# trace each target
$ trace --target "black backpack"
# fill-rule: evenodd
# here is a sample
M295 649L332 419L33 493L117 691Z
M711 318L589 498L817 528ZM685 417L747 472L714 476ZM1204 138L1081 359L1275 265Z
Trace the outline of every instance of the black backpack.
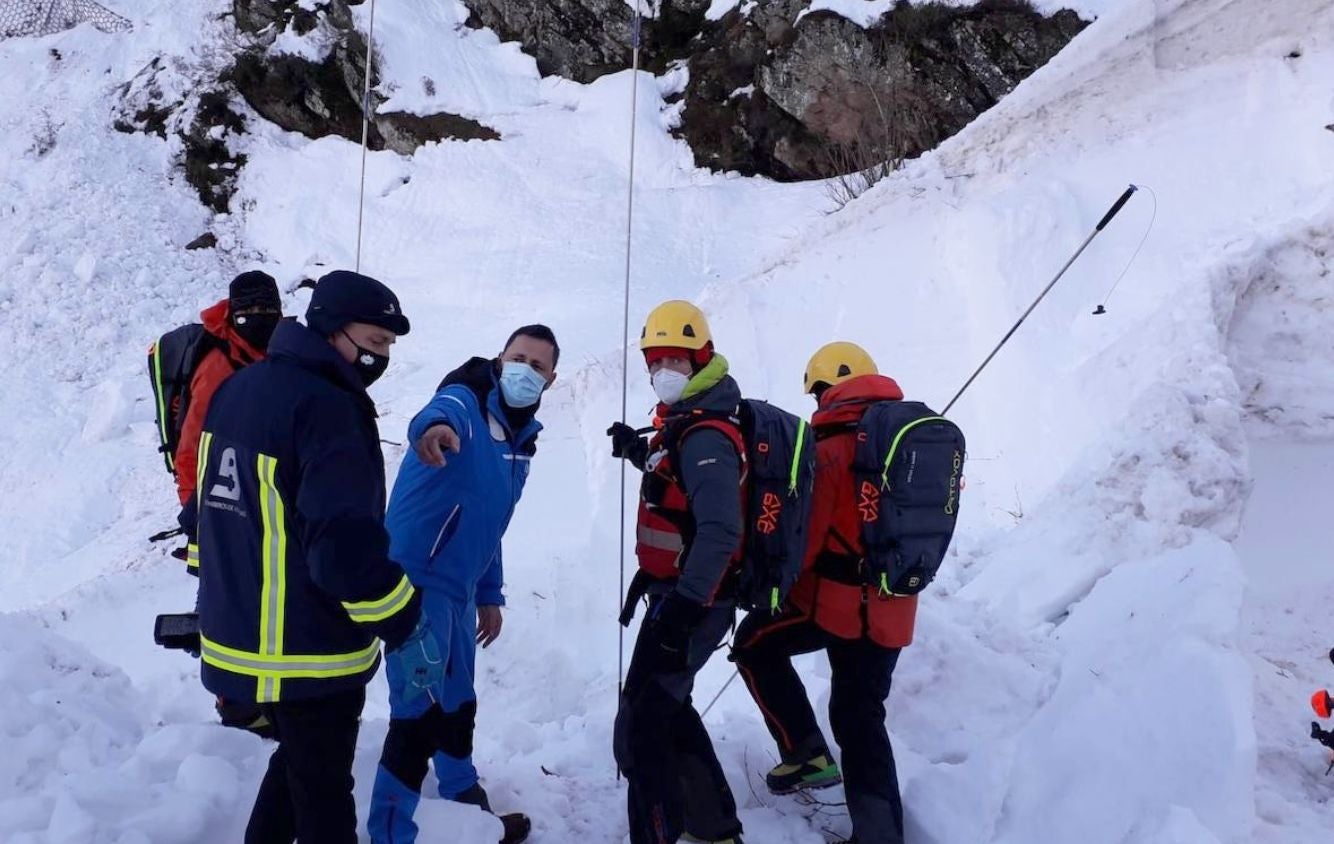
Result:
M920 402L886 401L870 406L857 427L853 470L861 528L860 532L871 582L883 592L911 595L922 591L935 576L945 556L956 525L966 451L964 434L958 427Z
M800 573L807 543L815 470L815 448L814 435L805 420L763 401L747 399L741 402L738 414L749 470L744 547L738 582L737 605L746 610L766 609L777 613Z
M192 323L170 330L150 346L148 353L148 370L155 400L156 419L160 442L159 450L163 455L167 470L175 475L175 456L179 443L182 426L189 407L191 382L197 367L207 352L222 345L198 323Z

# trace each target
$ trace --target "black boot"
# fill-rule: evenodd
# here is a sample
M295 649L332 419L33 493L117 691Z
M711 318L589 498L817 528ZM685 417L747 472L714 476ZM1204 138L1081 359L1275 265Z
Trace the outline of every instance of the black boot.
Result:
M530 819L522 813L511 813L498 816L504 827L504 836L499 844L520 844L528 839L532 825Z
M504 830L504 834L499 844L520 844L526 840L531 832L531 821L527 816L521 813L509 813L497 816L502 823ZM488 813L495 814L491 808L488 794L479 782L454 798L455 802L477 806Z

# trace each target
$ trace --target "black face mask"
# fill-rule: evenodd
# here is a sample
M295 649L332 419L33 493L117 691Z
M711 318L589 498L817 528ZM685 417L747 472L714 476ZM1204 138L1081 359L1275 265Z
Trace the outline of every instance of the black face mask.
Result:
M357 354L352 364L365 386L369 387L382 376L389 364L389 356L378 354L355 343L349 335L344 331L344 336L356 348Z
M233 316L233 325L238 335L256 350L262 351L266 350L269 341L276 327L282 318L280 314L270 313L253 313Z

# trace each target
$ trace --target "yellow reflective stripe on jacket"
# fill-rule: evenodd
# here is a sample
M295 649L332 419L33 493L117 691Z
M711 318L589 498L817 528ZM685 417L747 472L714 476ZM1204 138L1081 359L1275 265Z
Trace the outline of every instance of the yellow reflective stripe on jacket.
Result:
M197 514L203 505L203 495L204 481L212 438L212 434L205 432L201 432L199 448L197 456L196 477L196 489L195 493ZM187 546L187 569L198 570L200 563L200 547L198 543L198 522L196 528L196 541Z
M361 623L377 622L389 618L407 606L415 592L414 588L405 574L396 586L385 596L375 600L359 602L341 602L353 621Z
M209 452L213 435L206 431L201 433L199 447L197 455L196 476L196 492L197 508L202 507L202 501L204 493L204 480L208 464Z
M275 688L281 679L311 678L330 678L354 675L371 669L375 664L381 643L376 638L364 649L352 653L299 655L292 654L268 655L244 651L219 644L201 635L201 658L210 665L225 671L259 678L262 688L264 679L270 680Z
M257 459L257 470L259 481L259 499L263 534L261 540L262 566L262 583L260 601L259 653L265 657L282 656L285 627L286 569L286 552L285 509L276 484L276 458L261 454ZM258 675L258 701L278 700L280 692L280 676Z

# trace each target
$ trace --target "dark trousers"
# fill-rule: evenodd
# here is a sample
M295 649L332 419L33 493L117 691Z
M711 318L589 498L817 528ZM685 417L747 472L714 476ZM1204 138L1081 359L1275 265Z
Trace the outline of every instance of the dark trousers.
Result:
M710 841L739 835L743 828L737 816L735 801L709 736L691 699L695 677L730 629L735 610L729 607L710 609L691 639L686 672L661 673L654 667L656 645L646 640L641 629L629 667L615 730L615 756L628 782L628 810L631 844L674 844L685 832Z
M352 770L360 717L365 699L364 687L315 698L259 705L262 713L274 725L278 746L270 758L246 831L244 844L356 844L357 832Z
M830 723L842 754L841 765L854 833L859 844L901 844L903 840L903 813L894 757L885 722L885 704L900 651L881 647L866 639L844 640L827 633L796 609L775 617L759 612L750 614L738 629L733 657L774 738L785 763L799 763L828 752L828 745L820 730L806 691L790 660L794 655L826 650L831 668Z

